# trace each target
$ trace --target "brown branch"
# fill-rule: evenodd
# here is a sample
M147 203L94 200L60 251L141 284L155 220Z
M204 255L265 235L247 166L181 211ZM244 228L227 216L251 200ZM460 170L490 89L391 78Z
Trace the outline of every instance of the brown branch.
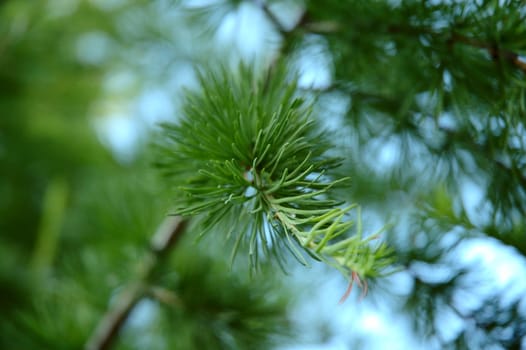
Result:
M482 41L478 39L468 37L464 35L453 32L452 36L446 41L451 47L455 44L462 44L476 48L484 49L491 57L495 62L503 59L512 65L526 73L526 61L518 54L512 51L500 47L495 43L490 43ZM387 29L389 33L398 34L420 35L424 34L436 36L439 35L444 35L428 28L414 27L409 27L391 26Z
M264 0L254 0L254 1L258 7L260 7L267 17L282 36L287 36L289 31L286 30L283 25L270 9L267 5Z
M518 53L499 47L496 43L489 43L462 35L454 32L447 41L449 45L457 44L462 44L486 50L493 60L497 61L503 59L520 70L526 73L526 58L522 58ZM339 23L334 21L316 22L311 22L307 21L308 14L306 12L298 25L310 33L322 34L332 34L340 32L346 28ZM407 27L396 25L387 26L387 33L392 34L421 35L425 34L435 36L443 34L426 27Z
M290 28L286 28L276 15L273 13L265 1L266 0L254 0L254 2L263 12L268 19L279 33L283 39L284 43L281 48L282 56L290 51L293 40L296 35L298 30L304 29L305 26L308 22L308 14L305 10L303 12L294 25Z
M129 286L119 297L118 300L108 312L104 316L100 321L92 335L85 345L85 350L98 350L109 349L124 323L135 306L144 294L144 286L140 283Z
M281 35L282 41L279 52L272 60L269 64L263 90L264 91L268 90L268 85L276 67L282 58L288 54L292 50L292 46L296 30L302 27L306 20L307 16L307 12L303 12L299 19L293 27L294 28L287 29L278 18L271 10L265 1L266 0L254 0L254 3L260 8L271 23L279 33Z
M499 47L495 44L490 44L479 40L454 33L449 40L450 44L460 43L474 47L486 50L493 60L497 61L503 59L521 70L526 73L526 61L522 60L520 56L516 53Z
M185 231L187 222L181 216L169 216L162 223L153 237L150 244L150 252L144 262L142 273L138 281L129 286L120 294L116 303L109 308L84 346L86 350L105 350L110 348L134 307L148 292L148 282L151 277L154 270L162 259L178 242Z
M170 290L157 286L153 286L148 289L148 295L154 299L166 305L180 309L184 307L183 303L179 297L176 293Z
M461 34L453 32L451 36L446 42L451 46L455 44L463 44L469 46L486 50L493 60L497 61L503 59L516 67L526 73L526 61L518 54L512 51L500 47L495 43L490 43L479 40L480 39L471 38ZM388 33L397 34L422 35L423 34L431 35L435 36L444 34L432 30L432 29L424 27L405 27L394 25L387 28Z

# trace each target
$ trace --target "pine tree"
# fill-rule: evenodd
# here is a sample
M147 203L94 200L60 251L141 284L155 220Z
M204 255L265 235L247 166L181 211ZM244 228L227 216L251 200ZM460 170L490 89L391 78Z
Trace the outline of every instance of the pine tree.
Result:
M311 320L314 329L305 332L290 311L305 284L311 310L319 307L314 295L329 289L328 285L294 281L295 270L313 281L320 270L338 279L342 298L328 301L340 305L341 313L367 306L411 322L413 342L420 347L467 349L494 348L520 349L526 347L525 277L526 158L526 3L521 0L451 2L447 1L214 1L204 4L182 1L101 2L83 1L30 4L14 0L0 4L0 232L0 312L0 349L267 349L307 343L306 333L323 334L324 327ZM173 115L133 143L133 153L112 153L105 137L100 116L139 97L141 91L159 87L172 93ZM242 52L244 46L224 44L229 25L249 20L263 41L250 59ZM345 338L354 349L371 346L375 340L352 330ZM306 74L327 72L327 81L308 82ZM498 260L507 255L519 263L514 269ZM182 89L173 77L191 72ZM487 264L471 258L484 248ZM136 118L135 125L148 130L147 123Z

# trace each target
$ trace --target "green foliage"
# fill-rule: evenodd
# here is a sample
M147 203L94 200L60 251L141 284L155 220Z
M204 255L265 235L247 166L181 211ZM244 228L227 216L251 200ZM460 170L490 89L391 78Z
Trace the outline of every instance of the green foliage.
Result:
M271 348L294 328L288 316L293 283L272 271L271 261L286 267L290 255L307 265L311 257L338 269L354 283L367 276L374 284L371 295L385 309L409 316L416 335L438 348L478 349L484 347L521 348L526 333L521 270L511 277L496 258L481 266L499 251L524 263L526 202L525 134L526 106L526 14L522 0L438 1L273 1L230 0L206 2L164 1L36 1L8 0L0 4L0 337L0 349L82 349L93 330L130 290L138 292L130 314L112 343L115 349ZM171 93L175 85L175 98L167 112L179 117L153 138L162 150L153 156L169 179L164 183L148 171L143 151L126 166L114 161L95 135L91 114L125 106L132 116L136 100L140 110L159 107L135 95L142 87ZM258 63L273 60L270 68L210 69L205 63L220 51L222 63L236 61L247 12L263 21L265 48L250 59ZM184 214L191 222L171 255L156 256L149 239L173 201L177 207L169 213ZM330 72L329 85L300 88L281 63L285 62L292 72L304 58ZM85 39L95 37L105 42L103 58L95 62L84 57ZM464 263L465 246L476 241L492 249L471 264ZM180 92L197 66L200 87L196 91ZM369 227L391 221L386 244ZM341 121L335 134L322 131L326 118L331 123L340 116ZM376 279L396 262L402 273ZM470 203L466 183L480 199L477 205ZM232 244L232 262L229 266L224 241ZM452 319L460 325L455 334L448 334ZM250 277L246 268L261 270ZM319 303L308 300L318 313ZM99 48L90 42L90 54ZM193 240L207 233L197 245Z
M44 3L29 4L22 1L7 1L0 4L0 207L0 242L1 250L0 289L0 311L4 316L0 322L0 348L31 348L31 337L26 337L23 344L17 345L19 337L10 337L7 330L17 326L12 317L25 313L30 314L36 299L40 300L42 278L54 270L56 256L60 254L60 233L64 219L69 213L69 201L76 189L74 180L90 167L113 166L113 161L94 135L89 122L85 117L91 102L98 94L103 67L88 69L77 61L71 46L75 40L86 28L84 22L66 18L49 16ZM91 8L89 19L98 18L99 25L103 23L103 14ZM54 308L43 303L38 308Z
M176 215L202 215L203 231L222 229L227 238L235 235L234 257L242 241L248 241L252 267L257 267L259 249L268 256L275 256L279 259L285 245L302 264L308 264L298 245L314 258L325 261L339 269L347 276L353 271L365 276L377 276L389 263L389 250L381 244L373 248L369 243L375 236L363 238L360 226L356 235L345 237L354 224L347 215L356 205L342 207L340 202L331 198L330 191L349 179L332 177L331 170L338 166L340 159L328 155L329 143L302 100L295 96L295 84L288 81L283 68L260 74L242 66L239 73L231 73L223 69L218 73L202 74L200 80L202 87L200 91L190 93L178 123L164 125L169 142L162 147L164 159L160 164L175 188Z
M212 349L267 349L278 341L282 341L291 335L291 326L285 311L289 297L276 288L276 280L268 268L257 279L249 278L246 273L234 272L221 255L212 257L195 251L197 247L191 238L185 243L175 250L169 263L158 273L150 293L158 304L157 316L162 328L154 330L158 335L152 342L153 348ZM135 330L128 333L126 342L130 344L145 336Z
M94 65L82 61L77 46L83 35L95 32L119 41L115 31L122 32L117 20L142 7L141 3L103 10L91 2L77 2L70 7L53 2L26 5L23 1L9 1L0 5L0 212L0 313L0 349L79 349L83 347L97 323L122 290L133 284L144 268L151 234L165 215L168 204L154 177L144 169L150 164L140 158L125 166L116 162L98 140L90 116L114 61L110 60ZM271 291L273 280L238 280L222 262L222 252L197 254L193 245L187 244L180 262L166 261L160 270L173 276L178 270L195 272L192 278L184 278L184 285L151 279L159 289L184 294L184 308L174 309L158 300L160 293L143 296L171 310L158 312L160 323L155 334L162 344L154 343L151 348L164 348L164 343L187 349L198 348L204 338L207 348L223 348L237 343L240 348L267 348L276 333L285 334L290 329L285 312L286 294ZM147 330L127 332L127 325L118 348L137 349L141 341L135 335L153 334ZM274 298L267 300L260 294L274 294ZM223 286L223 293L217 293L217 285ZM201 288L208 278L208 288ZM188 321L194 315L195 322Z
M275 289L277 282L268 269L256 278L249 279L248 273L235 273L219 251L203 249L199 250L190 236L157 267L147 281L141 281L143 272L151 260L146 249L151 233L165 214L166 200L151 174L138 167L132 172L114 170L86 177L73 199L61 232L60 250L53 265L53 276L49 277L49 270L30 275L37 280L32 284L33 292L28 302L14 293L26 290L28 286L15 280L14 275L8 286L13 296L5 302L17 303L17 312L9 315L9 323L0 323L0 345L10 349L49 348L72 349L81 348L108 305L114 305L118 301L119 292L138 283L146 283L144 300L151 305L148 318L152 323L137 326L132 322L123 328L122 335L114 347L118 349L137 349L143 346L153 349L164 349L168 347L191 349L256 348L265 349L276 341L290 335L290 325L285 311L288 298L281 288ZM91 249L81 249L85 244ZM100 200L106 204L101 208Z

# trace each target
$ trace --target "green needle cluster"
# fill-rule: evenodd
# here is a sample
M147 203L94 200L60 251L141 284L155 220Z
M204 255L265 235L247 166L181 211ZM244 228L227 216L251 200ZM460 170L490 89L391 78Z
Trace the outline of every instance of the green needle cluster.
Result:
M199 217L203 232L225 232L225 238L234 240L232 260L242 246L247 247L252 267L256 268L260 257L273 257L282 265L285 251L289 250L298 261L307 265L306 253L339 269L347 276L354 272L362 276L376 276L390 263L389 250L383 243L373 247L370 241L377 236L362 237L361 228L350 217L350 213L357 205L348 205L331 197L331 190L347 185L349 178L333 176L331 171L340 165L341 159L328 155L331 145L311 112L311 108L298 96L294 80L289 78L285 68L276 67L266 72L258 72L243 66L235 73L222 69L200 75L201 90L188 93L181 117L176 123L164 125L165 143L161 146L163 155L160 165L175 185L176 215ZM355 226L358 232L350 233Z

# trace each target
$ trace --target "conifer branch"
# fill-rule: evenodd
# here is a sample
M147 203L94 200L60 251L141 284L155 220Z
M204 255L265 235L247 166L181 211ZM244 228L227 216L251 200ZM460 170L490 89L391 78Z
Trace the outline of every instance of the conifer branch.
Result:
M526 73L526 61L522 60L520 55L512 51L501 48L496 44L492 44L485 42L456 33L453 33L449 40L450 46L457 43L471 46L477 48L484 49L490 56L494 61L498 61L502 59L506 61L512 65Z
M426 27L412 27L388 26L388 33L399 34L421 35L424 34L435 36L449 36L446 40L447 45L451 48L456 44L461 44L485 50L493 60L497 62L502 59L526 73L526 61L518 54L510 50L499 47L498 43L491 43L478 39L469 37L456 32L453 30L451 34L443 32L438 32Z
M184 233L188 222L179 216L169 216L163 222L153 237L150 246L150 252L143 263L141 274L138 281L131 284L119 295L117 300L113 306L107 311L86 343L85 350L102 350L109 349L134 308L141 299L149 293L158 294L158 290L149 288L148 283L155 269L170 250L175 247Z
M272 71L259 74L242 65L239 73L223 71L201 76L202 90L188 95L179 123L164 125L167 141L159 148L163 152L158 163L174 183L182 184L177 188L176 209L178 215L198 216L204 232L223 230L225 239L235 236L232 259L245 241L252 269L257 269L259 252L268 257L277 257L276 261L281 265L283 251L288 250L302 265L308 265L306 254L339 270L348 278L353 272L364 278L379 276L392 262L391 252L384 243L373 247L370 241L378 236L363 237L358 213L358 224L349 218L350 211L358 207L332 198L331 193L335 188L345 186L349 179L345 177L333 177L332 170L340 165L341 159L329 156L330 143L310 114L310 106L305 106L298 97L295 82L287 84L286 72L282 66L273 67ZM354 226L358 232L350 234Z
M387 27L386 32L390 34L402 34L418 36L425 34L437 37L443 36L447 44L451 47L456 44L460 44L482 49L486 51L494 61L503 60L514 66L526 74L526 59L517 53L503 48L496 43L490 43L454 32L450 34L447 32L439 32L426 27L412 26L404 26L392 25ZM297 24L310 33L326 35L339 33L347 28L336 21L311 22L306 20L308 14L305 14L302 21Z
M124 324L132 310L142 297L145 289L143 285L139 283L130 286L119 296L117 301L113 307L106 313L100 321L95 330L85 345L85 350L102 350L109 349L114 341L120 330Z

